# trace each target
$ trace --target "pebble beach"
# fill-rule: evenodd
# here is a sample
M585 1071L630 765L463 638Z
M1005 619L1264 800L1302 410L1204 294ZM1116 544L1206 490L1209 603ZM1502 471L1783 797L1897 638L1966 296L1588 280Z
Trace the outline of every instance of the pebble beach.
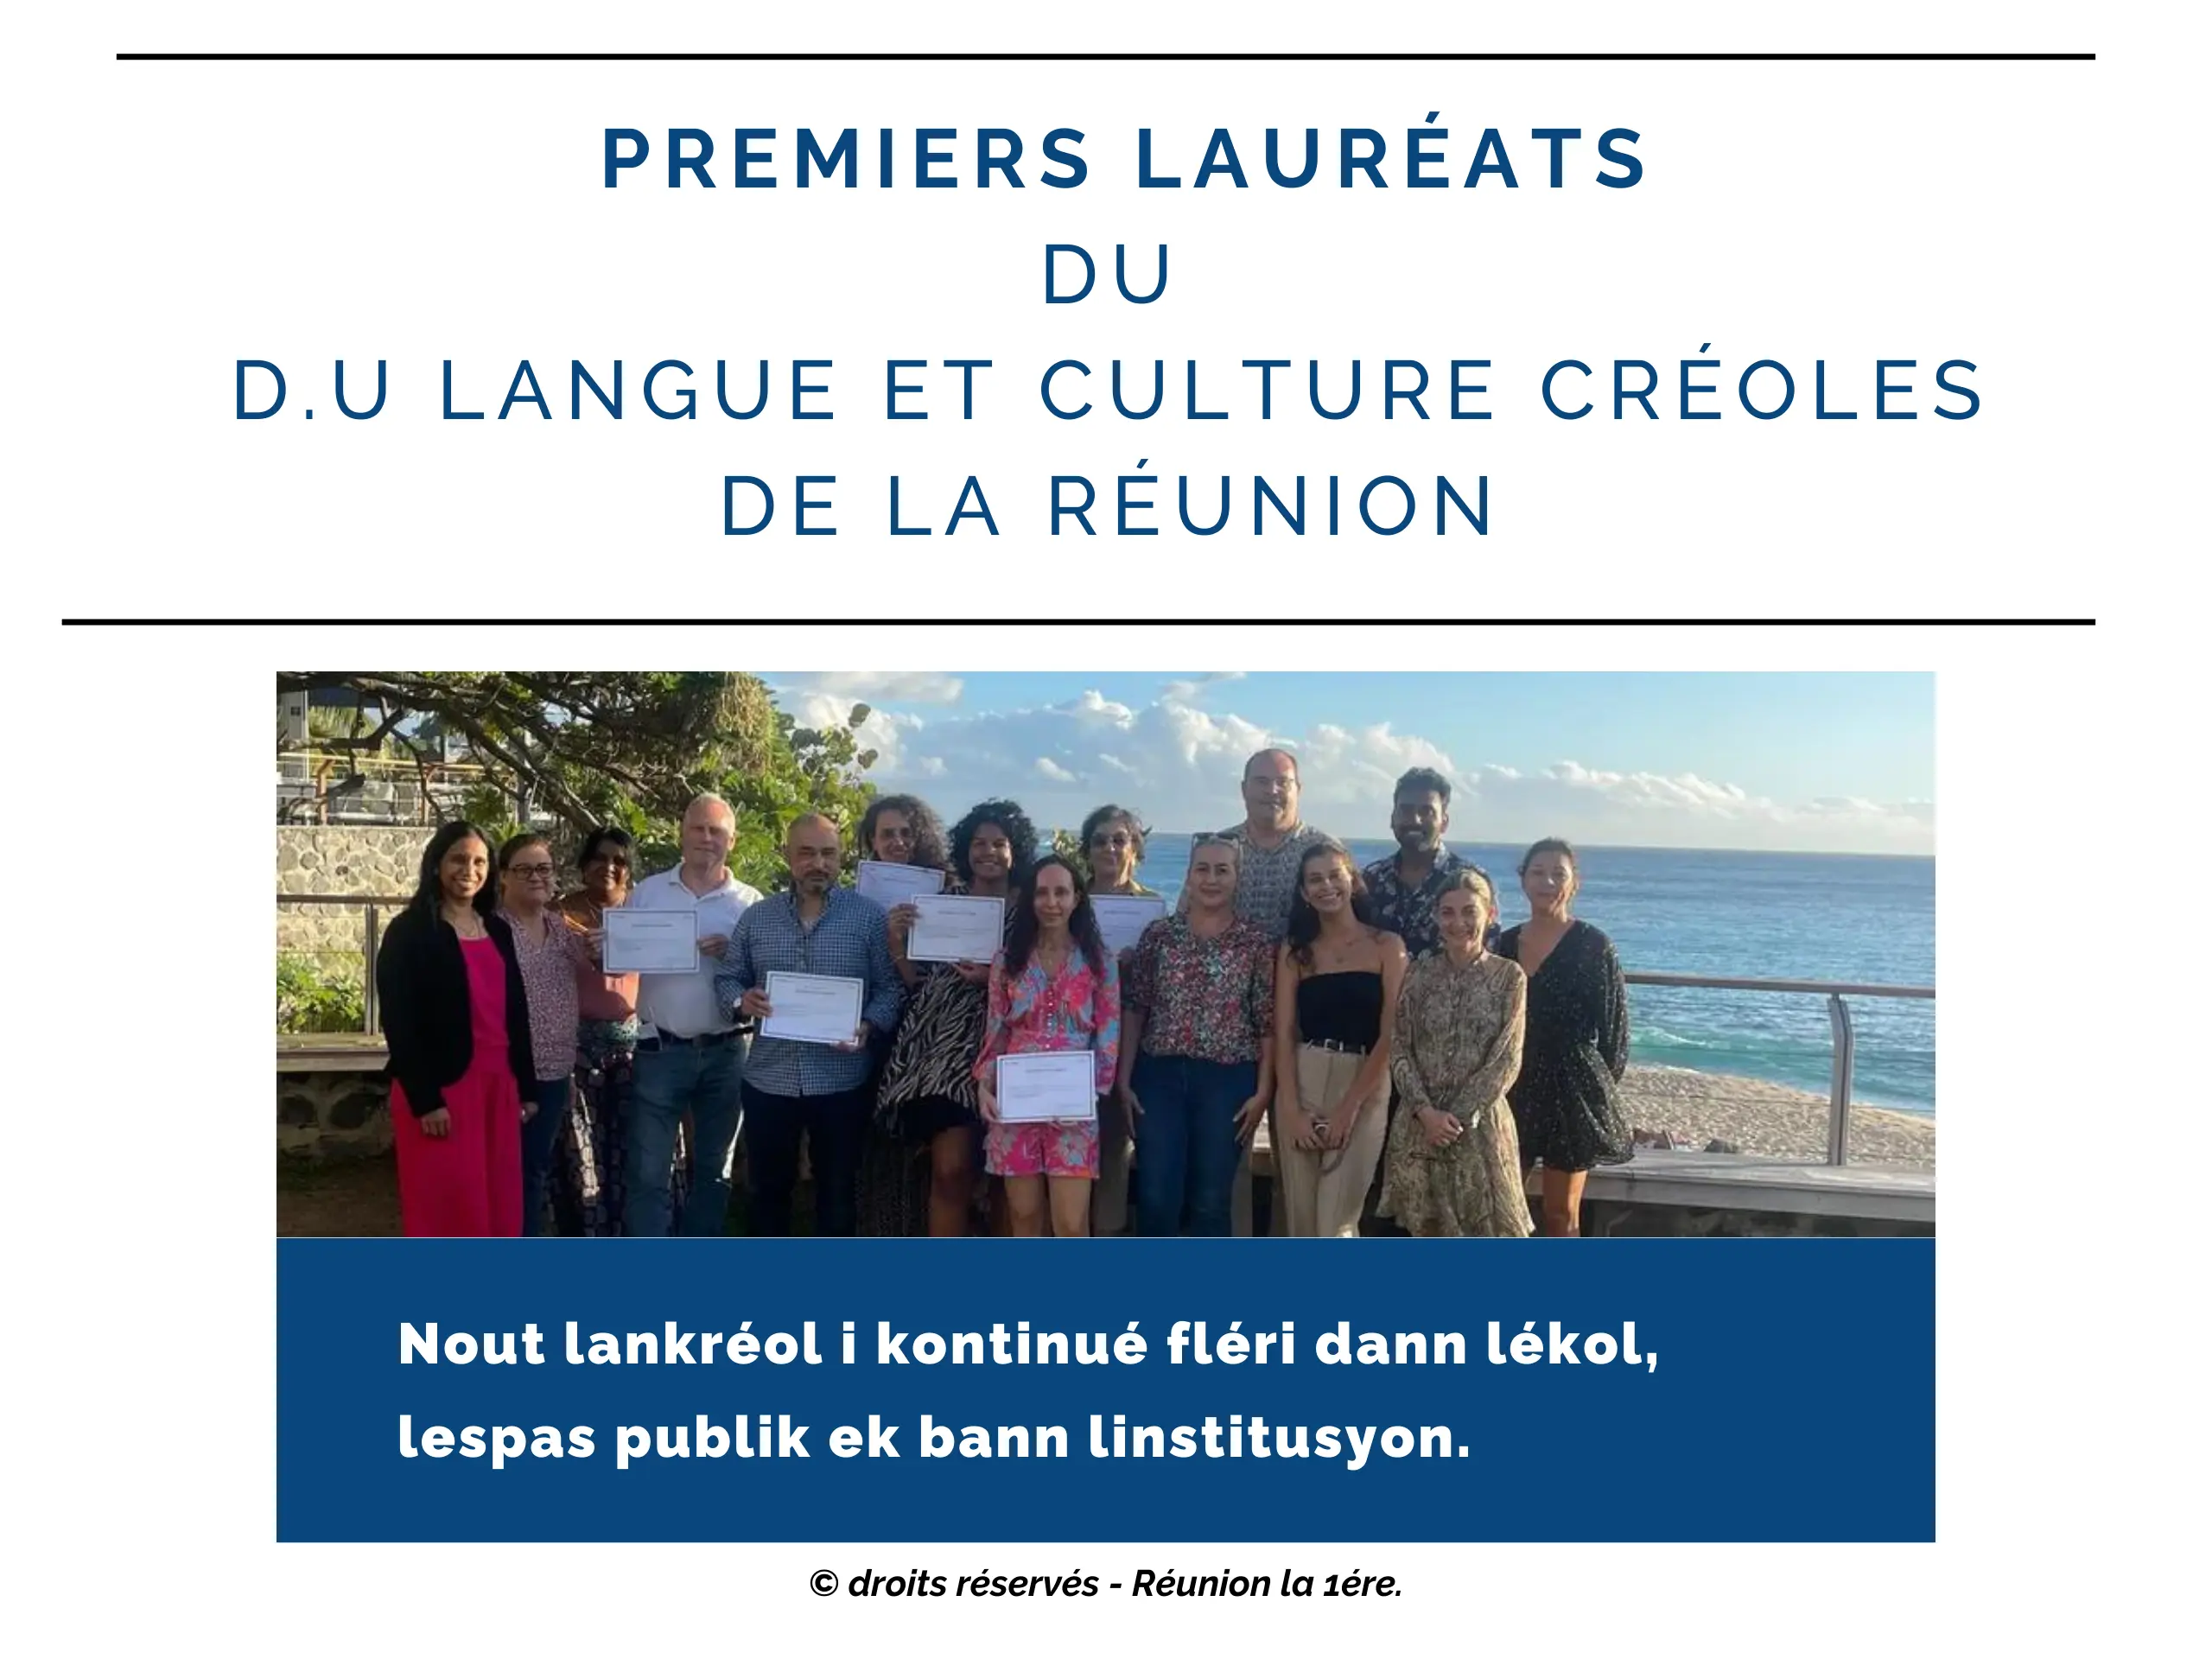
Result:
M1621 1085L1621 1103L1641 1144L1655 1145L1663 1131L1675 1147L1700 1151L1718 1139L1745 1155L1818 1160L1826 1157L1829 1103L1827 1096L1760 1080L1666 1066L1631 1065ZM1933 1118L1854 1102L1850 1128L1850 1160L1934 1168L1936 1160L1936 1126Z

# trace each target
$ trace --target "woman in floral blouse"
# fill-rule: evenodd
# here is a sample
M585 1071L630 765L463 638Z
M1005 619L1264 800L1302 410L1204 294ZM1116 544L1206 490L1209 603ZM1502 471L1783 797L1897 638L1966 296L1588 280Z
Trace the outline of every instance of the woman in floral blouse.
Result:
M1505 1095L1521 1070L1527 981L1516 963L1487 953L1483 943L1496 912L1496 897L1485 875L1470 867L1459 872L1437 897L1435 915L1441 943L1408 969L1396 1007L1391 1069L1400 1105L1389 1131L1381 1214L1396 1220L1415 1236L1527 1236L1532 1225L1521 1175L1517 1127Z
M1273 1095L1274 943L1262 929L1234 914L1240 860L1238 844L1224 836L1196 837L1184 887L1188 906L1147 928L1131 960L1117 1093L1137 1128L1136 1231L1146 1236L1175 1236L1187 1217L1192 1236L1227 1236L1230 1231L1231 1194L1239 1160Z
M1042 1236L1049 1208L1052 1233L1059 1237L1088 1236L1090 1190L1099 1167L1097 1118L1006 1123L999 1119L995 1085L995 1060L1006 1054L1087 1049L1095 1055L1095 1089L1102 1096L1116 1085L1122 1000L1117 965L1105 950L1081 880L1067 859L1049 854L1020 875L1005 944L990 969L984 1042L974 1069L986 1135L986 1168L1003 1179L1012 1230L1016 1236Z
M524 1093L521 1168L523 1236L537 1236L543 1225L550 1179L557 1149L567 1132L577 1053L577 963L585 958L585 943L551 910L556 868L550 842L542 835L524 831L505 840L496 855L501 894L499 913L512 931L530 1016L535 1069L534 1089ZM576 1217L563 1217L564 1232L582 1230Z

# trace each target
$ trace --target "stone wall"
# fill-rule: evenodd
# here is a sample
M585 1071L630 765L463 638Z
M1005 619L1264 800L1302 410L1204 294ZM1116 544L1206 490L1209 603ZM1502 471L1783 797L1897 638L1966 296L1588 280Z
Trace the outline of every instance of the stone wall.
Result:
M415 826L284 825L277 827L277 949L280 953L310 954L334 970L349 961L359 974L363 931L363 912L355 906L285 905L284 894L318 893L388 897L410 895L416 886L422 853L432 832Z
M317 1160L378 1155L389 1152L392 1142L387 1084L378 1073L365 1071L293 1073L280 1072L277 1078L277 1147L281 1153Z

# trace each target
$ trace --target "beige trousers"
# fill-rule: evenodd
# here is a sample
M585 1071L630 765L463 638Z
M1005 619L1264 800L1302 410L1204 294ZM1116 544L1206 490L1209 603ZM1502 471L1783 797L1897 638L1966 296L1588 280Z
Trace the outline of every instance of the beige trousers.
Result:
M1364 1103L1348 1143L1338 1151L1309 1152L1285 1143L1274 1147L1278 1193L1289 1236L1357 1237L1363 1206L1386 1141L1388 1125L1385 1099L1375 1099ZM1297 1054L1300 1103L1309 1115L1325 1119L1334 1115L1364 1061L1364 1057L1301 1045Z

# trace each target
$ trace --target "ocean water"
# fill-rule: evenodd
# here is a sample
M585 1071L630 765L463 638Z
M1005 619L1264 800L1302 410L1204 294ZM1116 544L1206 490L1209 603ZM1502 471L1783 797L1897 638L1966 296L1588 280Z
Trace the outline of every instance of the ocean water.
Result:
M1609 933L1627 970L1934 986L1934 859L1586 847L1575 913ZM1815 995L1630 986L1631 1053L1637 1061L1755 1077L1827 1094L1833 1047L1826 998ZM1855 1097L1929 1116L1935 1111L1935 1002L1857 996L1847 999L1857 1038ZM1504 925L1525 919L1529 910L1514 872L1522 848L1453 842L1454 849L1484 867L1498 886ZM1154 833L1139 879L1171 897L1179 891L1188 855L1187 835ZM1394 842L1360 840L1348 843L1362 865L1395 852Z

